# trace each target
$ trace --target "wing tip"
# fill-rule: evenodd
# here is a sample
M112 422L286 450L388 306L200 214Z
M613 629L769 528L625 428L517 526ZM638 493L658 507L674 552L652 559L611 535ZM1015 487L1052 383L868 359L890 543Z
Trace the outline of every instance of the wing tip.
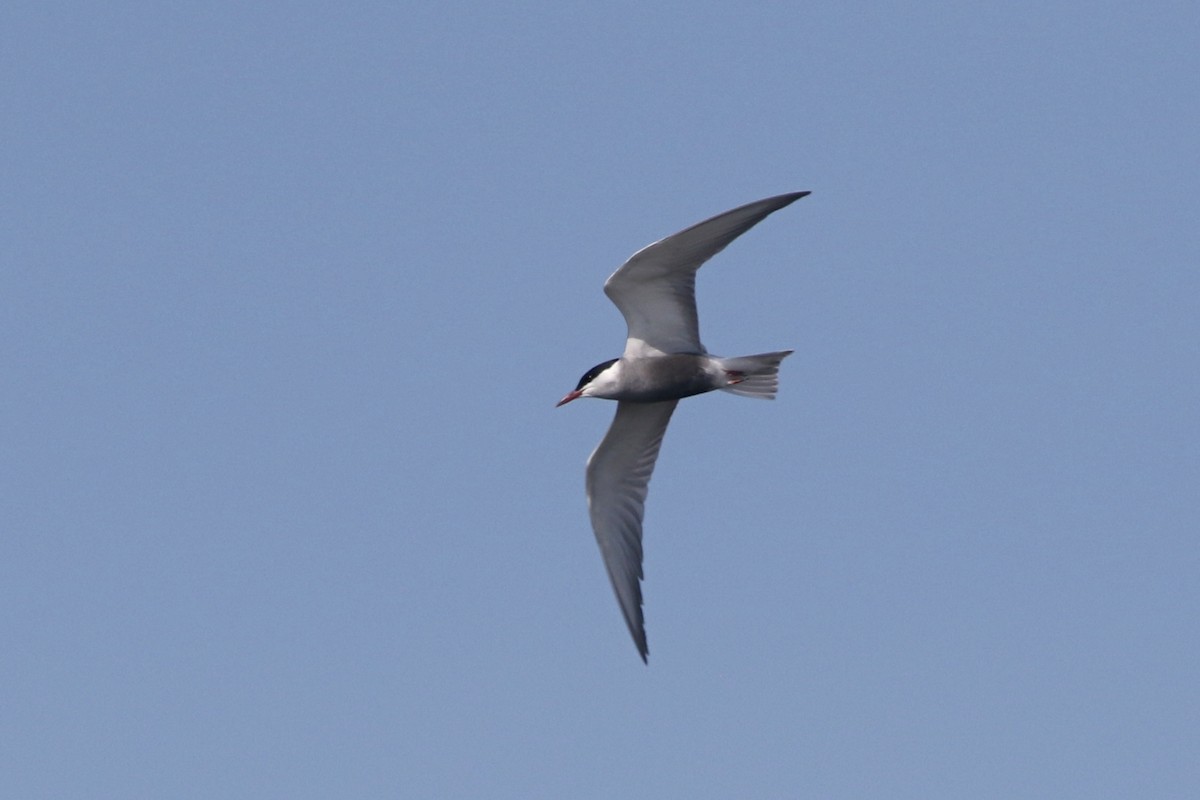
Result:
M778 200L783 201L783 205L791 204L790 203L812 194L812 191L807 190L786 193L775 198Z
M639 655L644 664L648 665L648 646L644 628L644 624L635 631L632 627L630 631L633 635L633 639Z
M639 655L644 663L648 665L648 646L642 607L642 600L639 587L636 612L633 616L627 616L626 620L628 628Z

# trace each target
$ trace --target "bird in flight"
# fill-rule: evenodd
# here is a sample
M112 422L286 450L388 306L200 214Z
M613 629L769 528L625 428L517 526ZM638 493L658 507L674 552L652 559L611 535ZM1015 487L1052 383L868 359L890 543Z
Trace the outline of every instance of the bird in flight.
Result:
M616 417L586 464L586 489L591 523L610 579L630 632L644 663L648 655L640 583L643 576L642 521L648 485L670 417L680 399L718 389L749 397L774 399L777 389L779 364L792 350L729 358L711 355L700 342L695 297L695 274L704 263L772 213L809 194L807 190L775 196L735 208L673 234L638 251L608 278L603 289L624 316L629 331L623 356L591 367L557 406L585 396L618 401Z

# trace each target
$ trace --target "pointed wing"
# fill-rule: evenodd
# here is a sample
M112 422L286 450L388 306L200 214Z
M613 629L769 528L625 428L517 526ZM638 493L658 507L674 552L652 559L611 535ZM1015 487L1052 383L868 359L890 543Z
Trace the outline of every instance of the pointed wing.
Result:
M795 192L761 200L726 212L667 237L638 251L607 279L604 289L627 321L628 337L624 354L626 358L675 353L705 353L700 341L694 288L696 272L705 262L770 214L810 193Z
M619 402L615 417L607 433L589 459L586 472L586 485L591 522L613 587L631 634L644 661L648 652L644 627L640 581L642 577L642 520L649 482L668 423L678 400L655 403Z

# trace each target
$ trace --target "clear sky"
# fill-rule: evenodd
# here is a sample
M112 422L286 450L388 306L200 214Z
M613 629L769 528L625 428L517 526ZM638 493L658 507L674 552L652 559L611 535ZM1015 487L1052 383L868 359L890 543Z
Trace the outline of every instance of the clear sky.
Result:
M14 1L0 8L0 793L5 798L1196 798L1200 785L1200 13L1196 2L840 3L60 3ZM725 356L793 347L774 404L717 394L686 400L674 417L650 492L646 524L648 667L635 654L588 527L582 468L615 409L598 399L553 408L589 366L620 354L625 327L600 286L630 253L665 234L748 201L796 189L814 193L763 222L699 273L703 341Z

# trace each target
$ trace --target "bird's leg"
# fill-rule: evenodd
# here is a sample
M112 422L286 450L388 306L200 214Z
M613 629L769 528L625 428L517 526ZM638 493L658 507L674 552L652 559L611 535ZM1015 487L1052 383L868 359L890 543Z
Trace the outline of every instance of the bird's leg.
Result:
M740 371L732 370L724 370L725 373L728 379L728 385L735 385L745 381L745 373Z

